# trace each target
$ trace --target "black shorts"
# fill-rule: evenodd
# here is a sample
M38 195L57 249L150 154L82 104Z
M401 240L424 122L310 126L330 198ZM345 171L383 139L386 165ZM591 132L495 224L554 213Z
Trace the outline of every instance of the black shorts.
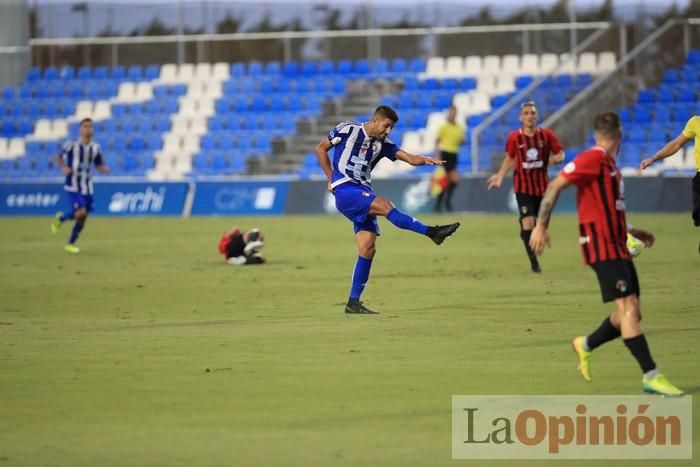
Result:
M603 302L609 302L614 300L632 295L640 296L640 288L637 274L633 262L617 259L591 264L592 269L595 271L600 285Z
M445 162L443 166L446 172L449 172L457 168L457 154L444 151L441 151L441 159Z
M226 259L234 257L243 256L245 244L242 233L236 233L231 239L227 246L226 253Z
M517 201L520 219L531 216L536 217L538 216L540 205L542 200L541 196L530 195L528 194L516 193L516 201Z
M694 178L692 183L693 197L693 208L692 215L694 222L694 226L700 226L700 172L697 172Z

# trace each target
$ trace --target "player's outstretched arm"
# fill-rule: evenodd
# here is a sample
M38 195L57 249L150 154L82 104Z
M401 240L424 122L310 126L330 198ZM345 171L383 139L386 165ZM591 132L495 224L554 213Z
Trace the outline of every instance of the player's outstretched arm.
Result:
M505 176L514 166L514 159L506 155L500 167L498 172L490 177L487 181L487 189L489 190L500 187Z
M551 154L549 158L549 163L550 165L554 165L559 164L563 162L565 158L565 154L564 151L560 151L559 153L555 154Z
M557 202L560 192L571 183L560 175L550 182L542 199L536 225L532 232L529 244L533 251L539 256L543 253L545 246L550 246L550 238L547 231L552 212Z
M331 183L332 173L332 169L329 158L328 151L334 146L329 140L325 139L317 145L315 152L320 165L326 176L328 180L328 191L332 192Z
M66 176L70 175L72 173L72 169L66 165L65 164L62 156L60 154L55 157L56 166L57 165L58 166L62 173Z
M428 165L441 165L445 162L433 157L426 157L412 154L405 151L402 149L396 152L396 159L406 162L411 165L415 166Z
M650 166L655 162L669 157L677 152L691 140L681 133L676 138L665 145L655 154L651 157L643 160L640 165L639 170L643 170Z

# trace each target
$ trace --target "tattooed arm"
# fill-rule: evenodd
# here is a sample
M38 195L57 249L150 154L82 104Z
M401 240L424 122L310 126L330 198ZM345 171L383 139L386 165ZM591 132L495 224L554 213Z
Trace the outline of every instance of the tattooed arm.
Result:
M560 192L571 183L561 175L560 175L550 182L543 197L540 207L536 225L531 235L530 246L537 255L541 255L545 247L550 245L550 239L547 230L553 209L556 205Z

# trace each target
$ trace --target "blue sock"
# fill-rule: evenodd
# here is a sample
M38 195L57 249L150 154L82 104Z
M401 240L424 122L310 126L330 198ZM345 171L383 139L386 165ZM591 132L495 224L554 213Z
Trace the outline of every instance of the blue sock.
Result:
M402 229L410 230L424 235L427 234L428 226L427 226L416 219L399 211L397 208L393 208L387 215L386 218L394 225Z
M60 220L61 222L65 222L67 220L74 219L74 211L72 211L70 212L61 214Z
M360 297L364 289L369 276L372 260L360 256L359 255L354 269L350 294L350 300L359 300Z
M73 244L77 241L78 237L84 226L84 221L82 222L76 222L73 227L69 240L68 244Z

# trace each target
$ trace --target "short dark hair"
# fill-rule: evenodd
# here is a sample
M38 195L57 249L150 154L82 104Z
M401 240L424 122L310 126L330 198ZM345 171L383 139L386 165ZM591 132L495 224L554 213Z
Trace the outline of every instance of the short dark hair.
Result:
M81 126L85 123L88 122L92 123L94 121L91 118L87 117L88 118L83 118L80 122L79 126Z
M395 110L388 106L384 105L379 105L376 109L374 113L374 117L379 116L393 120L394 124L398 123L399 119L398 115Z
M603 112L595 116L593 124L594 131L606 137L615 137L619 135L621 131L621 123L619 115L615 112Z

